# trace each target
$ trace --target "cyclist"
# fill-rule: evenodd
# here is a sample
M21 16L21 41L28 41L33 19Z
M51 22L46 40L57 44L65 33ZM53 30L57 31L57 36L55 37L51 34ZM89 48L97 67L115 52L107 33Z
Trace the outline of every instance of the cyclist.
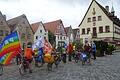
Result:
M32 73L31 64L31 63L33 59L33 53L32 48L30 44L27 44L27 48L25 48L24 56L28 64L29 72Z

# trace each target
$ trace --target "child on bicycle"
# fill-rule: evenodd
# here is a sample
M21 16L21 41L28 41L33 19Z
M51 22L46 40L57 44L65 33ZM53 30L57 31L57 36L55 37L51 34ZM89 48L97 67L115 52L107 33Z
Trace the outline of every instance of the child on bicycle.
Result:
M76 63L78 62L79 59L80 61L80 49L79 49L76 51L75 52L74 58Z
M81 57L82 65L84 65L87 60L87 55L85 51L86 50L81 50Z

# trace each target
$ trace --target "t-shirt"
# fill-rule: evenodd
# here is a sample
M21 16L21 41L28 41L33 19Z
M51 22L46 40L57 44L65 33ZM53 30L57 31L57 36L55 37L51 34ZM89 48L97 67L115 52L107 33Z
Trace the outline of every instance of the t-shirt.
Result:
M32 55L33 53L31 48L26 48L25 51L24 56L28 59L32 59Z
M88 52L89 52L89 46L85 45L84 48L85 51Z

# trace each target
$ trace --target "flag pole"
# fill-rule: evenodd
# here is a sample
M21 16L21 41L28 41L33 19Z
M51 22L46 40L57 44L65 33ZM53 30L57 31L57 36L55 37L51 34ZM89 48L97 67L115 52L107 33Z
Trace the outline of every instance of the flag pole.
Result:
M18 37L18 38L20 42L20 46L23 51L22 45L21 47L21 43L22 43L20 39L19 32L16 30Z

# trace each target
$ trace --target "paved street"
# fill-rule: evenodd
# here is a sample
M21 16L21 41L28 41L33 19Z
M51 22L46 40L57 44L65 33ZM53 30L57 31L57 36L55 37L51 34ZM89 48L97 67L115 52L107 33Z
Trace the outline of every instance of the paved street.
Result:
M114 55L102 57L103 58L97 58L97 60L93 62L92 61L92 65L88 65L82 66L80 62L76 64L77 63L71 62L70 62L66 64L60 64L57 70L55 67L52 72L48 71L47 72L46 65L43 66L45 67L39 68L35 68L33 72L34 73L28 74L27 74L24 76L20 76L18 71L18 67L14 65L8 66L10 67L5 67L4 74L5 75L0 76L0 80L120 80L120 53L115 53Z

